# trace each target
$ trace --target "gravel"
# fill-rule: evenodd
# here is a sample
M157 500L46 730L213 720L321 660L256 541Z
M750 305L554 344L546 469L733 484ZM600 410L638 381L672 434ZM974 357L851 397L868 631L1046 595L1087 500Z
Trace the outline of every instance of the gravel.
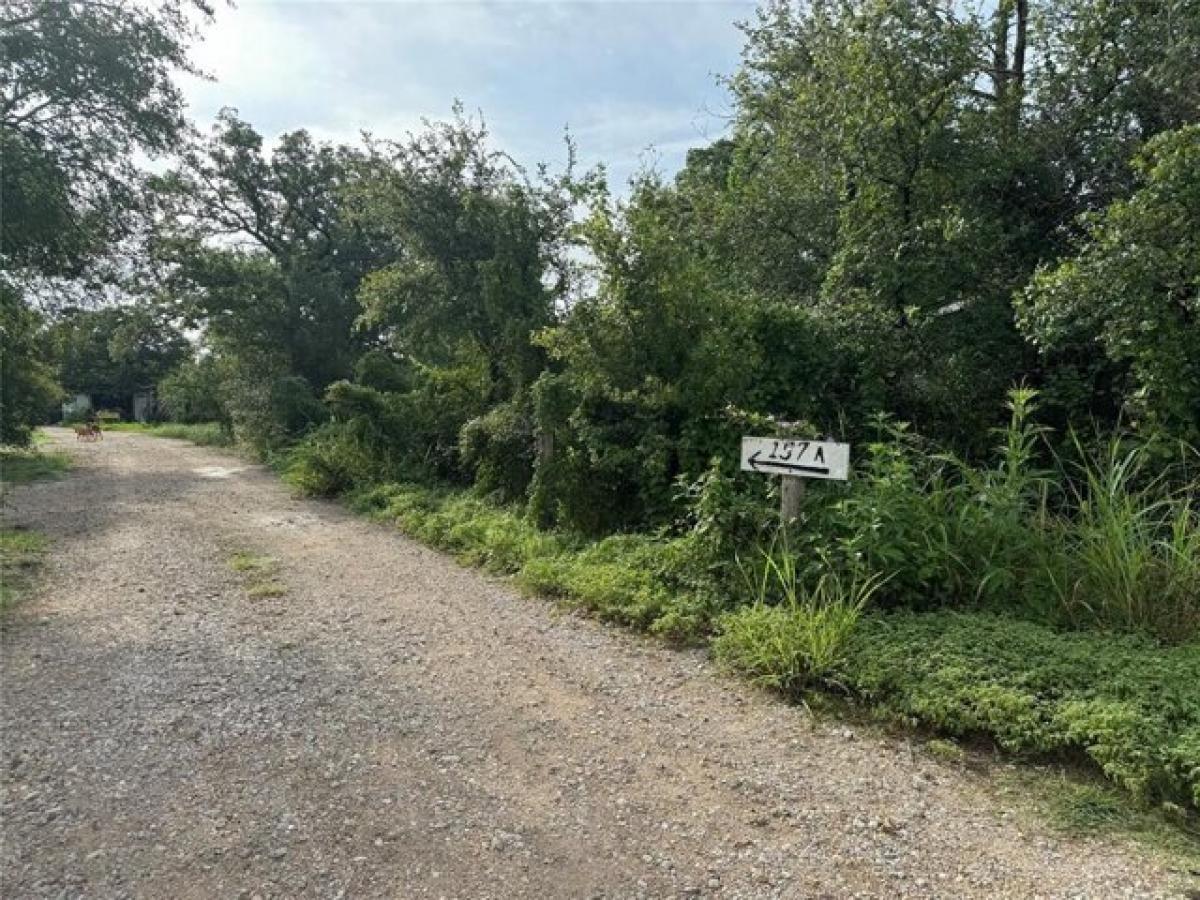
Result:
M819 720L715 673L708 659L565 614L334 505L296 500L268 471L212 450L134 434L108 434L102 443L78 444L56 429L53 440L77 460L67 478L14 489L5 518L49 533L56 541L39 590L14 612L2 633L3 761L0 894L13 898L513 898L1170 897L1185 889L1162 861L1122 842L1065 837L1006 807L986 778L915 752L907 743ZM286 595L254 600L228 558L241 550L274 557Z

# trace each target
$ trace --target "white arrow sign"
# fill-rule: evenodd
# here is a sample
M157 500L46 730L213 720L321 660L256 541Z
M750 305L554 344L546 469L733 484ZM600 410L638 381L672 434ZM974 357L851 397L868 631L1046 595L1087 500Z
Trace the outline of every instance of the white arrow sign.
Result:
M848 480L850 444L775 438L743 437L741 448L741 469L768 474L790 475L795 477L837 480Z

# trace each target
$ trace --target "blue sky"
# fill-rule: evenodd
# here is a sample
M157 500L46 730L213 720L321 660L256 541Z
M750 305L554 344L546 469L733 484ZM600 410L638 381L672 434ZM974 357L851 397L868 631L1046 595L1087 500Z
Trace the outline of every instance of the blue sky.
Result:
M363 128L380 137L399 137L420 125L421 117L445 118L455 98L484 115L497 143L527 166L543 160L558 168L564 159L562 133L569 125L584 164L605 161L615 190L646 161L670 175L682 164L687 148L708 143L724 131L730 111L728 96L716 79L735 70L743 41L733 22L754 16L753 0L608 0L604 2L484 2L383 0L240 0L236 8L221 8L194 57L216 82L184 81L192 118L204 129L222 106L232 106L268 137L302 126L323 139L351 141Z

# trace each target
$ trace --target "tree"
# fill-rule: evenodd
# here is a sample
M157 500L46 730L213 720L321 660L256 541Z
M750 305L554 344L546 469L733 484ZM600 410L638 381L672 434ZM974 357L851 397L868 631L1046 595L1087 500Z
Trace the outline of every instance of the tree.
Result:
M34 353L33 335L39 318L29 310L30 285L51 279L78 278L131 230L137 208L140 178L133 161L139 152L158 156L175 148L184 126L182 98L171 77L177 71L193 71L185 54L194 32L191 14L203 20L212 14L206 0L161 0L153 5L126 0L7 0L0 12L0 119L0 288L4 305L4 439L27 440L31 424L41 419L50 390L48 369Z
M1132 163L1141 185L1129 199L1115 201L1102 214L1088 215L1076 254L1040 272L1021 298L1021 326L1060 374L1054 398L1078 419L1082 414L1101 415L1110 422L1119 413L1144 432L1200 443L1200 124L1156 136Z
M230 363L224 371L236 384L229 394L234 421L242 431L273 416L271 409L297 401L307 412L299 416L293 407L284 417L306 428L317 394L333 381L351 376L356 358L377 341L373 331L357 327L361 310L356 293L365 274L383 261L386 247L354 218L347 197L350 186L359 179L364 156L358 150L315 142L304 130L283 135L269 152L254 128L227 109L221 115L209 139L188 152L181 167L158 182L161 216L154 252L167 272L162 291L175 299L181 314L204 331L207 344ZM283 433L271 428L272 440L283 439Z
M133 408L133 397L136 393L153 390L159 381L190 356L190 343L161 308L142 305L89 310L71 309L62 311L48 328L47 343L58 364L57 378L67 391L90 394L96 405L121 409L130 414Z
M129 230L130 208L136 205L140 176L133 161L140 152L155 157L175 150L184 127L183 99L171 76L180 71L196 73L187 59L187 47L195 35L195 19L205 21L213 12L207 0L160 0L152 4L118 0L7 0L0 18L0 146L5 159L2 202L5 215L0 230L0 261L10 275L23 270L35 275L74 275Z
M530 384L544 367L544 354L529 338L554 321L556 312L567 300L571 283L566 251L572 205L595 186L594 178L575 183L570 175L534 184L507 156L488 147L485 125L468 121L457 107L454 121L434 124L406 142L377 144L369 164L370 175L355 193L362 220L389 239L392 260L366 278L362 293L366 321L386 331L394 350L430 365L445 365L467 352L482 355L488 371L490 401L502 401Z
M30 442L33 426L48 419L53 404L60 399L62 392L55 380L52 368L42 360L44 348L40 337L41 317L22 302L15 289L0 280L0 445L26 446Z

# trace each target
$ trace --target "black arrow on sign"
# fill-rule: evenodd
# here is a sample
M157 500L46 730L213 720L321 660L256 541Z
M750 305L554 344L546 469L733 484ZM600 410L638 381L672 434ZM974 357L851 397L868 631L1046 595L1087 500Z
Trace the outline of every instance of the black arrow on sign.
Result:
M765 461L761 463L757 460L762 452L757 449L747 461L753 470L768 469L784 469L789 471L828 475L830 471L829 467L811 466L794 464L778 461Z

